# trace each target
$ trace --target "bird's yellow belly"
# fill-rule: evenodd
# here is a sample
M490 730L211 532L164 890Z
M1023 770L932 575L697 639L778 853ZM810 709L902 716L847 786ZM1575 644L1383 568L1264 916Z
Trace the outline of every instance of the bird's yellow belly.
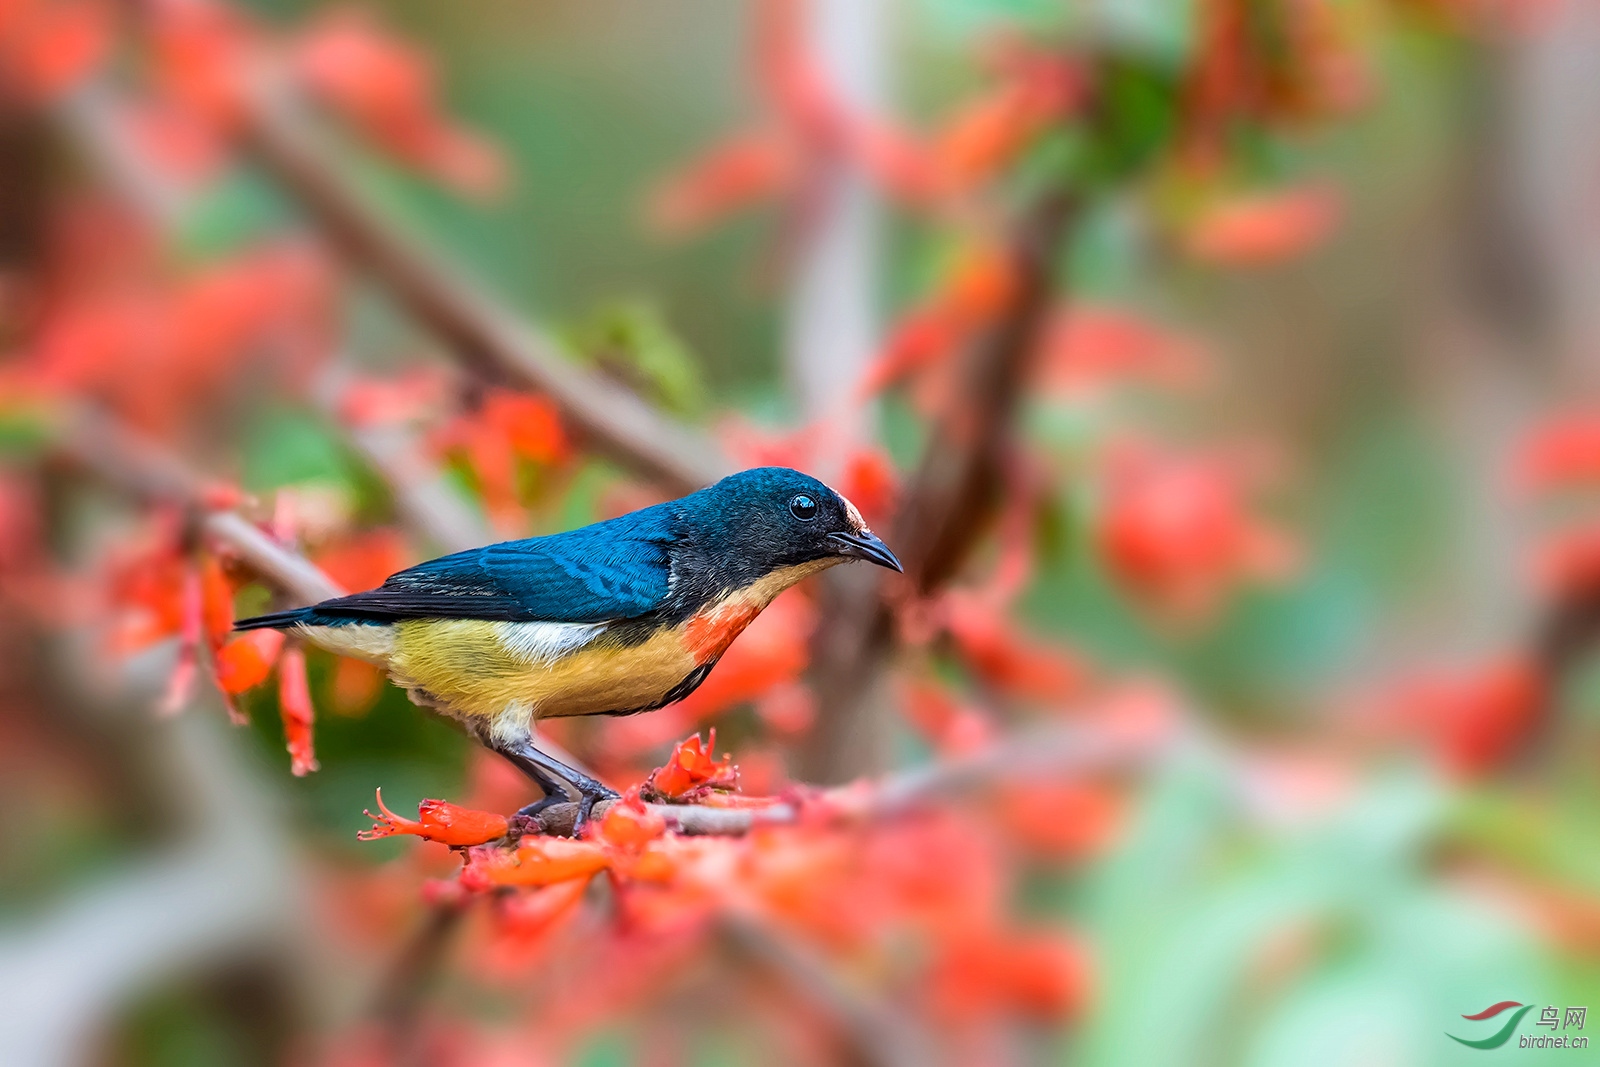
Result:
M395 650L387 665L397 681L409 688L423 690L434 703L463 718L532 719L635 710L657 704L697 666L678 629L662 630L637 646L625 647L601 634L589 645L551 660L529 658L505 639L505 623L474 620L416 620L397 623Z

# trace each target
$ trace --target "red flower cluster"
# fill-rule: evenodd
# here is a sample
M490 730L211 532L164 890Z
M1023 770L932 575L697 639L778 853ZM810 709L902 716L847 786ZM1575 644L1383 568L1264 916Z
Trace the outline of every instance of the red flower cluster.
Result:
M1143 446L1127 445L1116 449L1106 463L1106 482L1097 527L1097 542L1108 570L1129 592L1153 608L1180 621L1206 617L1217 609L1225 593L1240 579L1280 579L1294 569L1297 552L1288 537L1248 512L1248 495L1261 476L1250 463L1223 457L1189 457L1173 455Z

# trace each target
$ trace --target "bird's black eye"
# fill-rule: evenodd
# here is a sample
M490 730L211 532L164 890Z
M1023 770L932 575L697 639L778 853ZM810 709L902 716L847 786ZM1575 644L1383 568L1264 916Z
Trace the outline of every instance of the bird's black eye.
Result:
M809 495L801 493L794 496L789 503L789 509L794 517L803 521L811 521L816 517L818 510L817 502Z

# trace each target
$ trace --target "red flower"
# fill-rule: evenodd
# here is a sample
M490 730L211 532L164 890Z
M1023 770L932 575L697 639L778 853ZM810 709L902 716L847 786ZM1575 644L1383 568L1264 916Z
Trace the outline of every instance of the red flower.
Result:
M667 763L653 772L646 781L644 791L664 798L679 799L698 789L731 789L737 783L737 771L726 754L720 762L712 760L716 730L712 728L703 750L699 733L680 743Z
M563 463L572 453L556 407L546 398L496 389L489 392L478 410L464 413L434 436L434 445L444 453L460 456L475 475L486 511L501 525L513 526L522 519L518 496L518 466L521 461L545 466Z
M280 712L293 774L299 778L319 769L313 746L313 730L314 712L310 697L303 652L297 647L289 647L281 655L279 663L279 696Z
M382 528L346 535L321 546L312 559L320 569L341 588L353 592L375 588L392 574L401 569L413 558L402 534L393 528Z
M898 473L887 453L878 448L860 448L848 457L839 487L843 495L857 506L870 525L885 523L891 517L900 490Z
M943 185L951 192L963 193L990 179L1015 160L1052 123L1062 121L1084 97L1085 80L1080 69L1064 57L1028 47L1019 40L1011 40L1001 56L1002 79L997 86L955 111L935 139L932 162Z
M213 665L218 686L226 695L239 694L264 682L277 662L285 641L284 633L276 630L264 629L240 634L222 647L213 657Z
M1043 855L1064 859L1084 859L1097 854L1110 843L1120 824L1122 805L1115 791L1100 783L1035 780L1026 780L1008 784L999 793L1000 818L1003 825L1019 843Z
M639 797L639 790L634 788L621 800L610 807L600 822L599 837L605 844L628 851L636 851L665 833L666 827L665 819L648 808Z
M550 885L575 879L585 879L610 865L606 848L597 842L548 837L524 838L514 851L490 847L474 847L469 853L469 863L462 873L462 883L473 889L518 885Z
M1044 932L983 931L956 935L947 942L931 976L935 1010L958 1020L999 1010L1042 1021L1055 1021L1081 1013L1087 1004L1090 982L1090 965L1082 947L1055 934Z
M1337 189L1319 182L1268 193L1249 194L1215 201L1190 223L1184 236L1184 247L1195 258L1219 265L1238 266L1263 266L1298 257L1323 242L1338 224L1343 204Z
M395 814L385 807L379 788L376 799L381 814L362 813L376 821L371 829L357 833L358 840L368 841L395 835L412 835L454 847L480 845L504 837L508 831L508 819L499 814L463 808L442 800L424 799L419 804L419 820L409 820Z
M1600 483L1600 412L1574 411L1546 419L1525 436L1516 449L1511 465L1511 479L1514 489L1525 494L1540 494L1575 487L1592 487Z
M1012 619L1003 604L982 595L953 591L944 598L943 622L969 666L987 683L1018 696L1039 701L1066 701L1081 692L1086 676L1085 668L1069 651L1027 635Z
M504 162L498 152L484 140L451 124L439 109L433 69L425 56L383 31L365 11L340 8L323 16L302 38L296 50L297 68L308 86L393 156L463 193L482 197L496 192L505 180Z
M85 79L100 63L111 43L112 13L110 5L96 0L13 0L0 9L0 88L29 101L47 101L57 98Z
M873 394L901 379L946 360L984 326L1002 316L1016 294L1016 280L1011 261L1002 248L992 243L974 243L963 249L933 294L907 314L891 333L883 351L867 371L860 389L865 394Z
M194 567L188 567L184 572L181 596L181 616L178 659L169 678L167 691L161 702L160 711L166 715L173 715L183 710L191 697L198 668L198 651L203 629L204 610L200 575Z
M802 171L802 160L795 144L776 130L759 130L734 135L710 148L655 188L646 209L651 223L664 235L681 236L697 233L725 217L759 203L775 199L794 187Z
M1073 304L1056 317L1046 337L1043 360L1046 382L1065 390L1080 391L1135 380L1173 387L1191 386L1202 380L1209 369L1203 347L1187 338L1157 326L1135 313L1113 307Z
M1494 770L1516 755L1540 724L1547 699L1547 685L1536 664L1518 654L1494 660L1474 670L1436 674L1411 680L1401 687L1394 700L1405 720L1418 726L1433 743L1448 769L1465 776L1479 776Z
M1097 538L1104 561L1114 577L1149 605L1180 618L1197 618L1213 611L1230 585L1243 578L1274 579L1285 575L1294 567L1295 551L1287 537L1248 513L1246 497L1252 473L1225 459L1166 456L1141 448L1128 448L1112 455L1105 499L1098 523Z

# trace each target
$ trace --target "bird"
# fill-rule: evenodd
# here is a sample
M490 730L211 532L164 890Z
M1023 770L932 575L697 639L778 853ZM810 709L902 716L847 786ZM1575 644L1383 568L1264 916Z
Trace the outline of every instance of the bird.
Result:
M377 664L417 703L455 720L483 745L505 757L538 785L544 796L517 813L530 817L559 800L577 800L574 834L580 833L597 802L619 795L604 784L538 749L535 724L541 719L599 714L626 715L657 709L687 696L705 680L732 642L778 594L810 575L847 561L863 561L900 572L903 566L848 499L812 476L782 466L743 470L686 496L566 532L494 544L432 559L389 576L378 588L237 621L236 630L279 629L326 650Z

